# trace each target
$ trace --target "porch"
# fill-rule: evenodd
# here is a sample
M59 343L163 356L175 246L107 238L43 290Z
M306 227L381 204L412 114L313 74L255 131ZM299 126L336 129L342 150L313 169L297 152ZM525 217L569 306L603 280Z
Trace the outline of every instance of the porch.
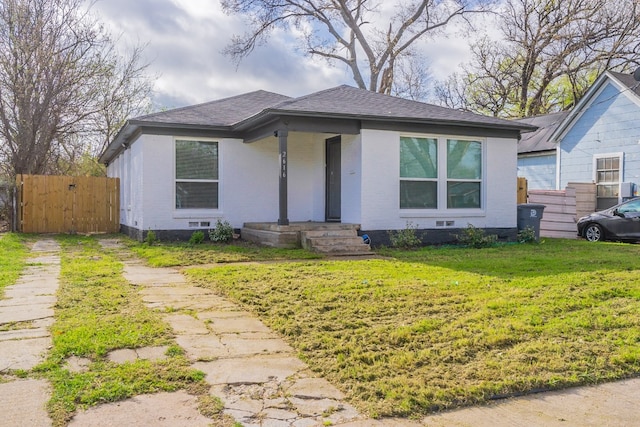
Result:
M241 238L265 246L283 248L303 248L313 251L334 254L367 254L370 250L370 245L364 243L362 237L358 236L359 224L353 224L307 221L309 222L290 222L287 226L272 222L252 223L245 223L241 231Z

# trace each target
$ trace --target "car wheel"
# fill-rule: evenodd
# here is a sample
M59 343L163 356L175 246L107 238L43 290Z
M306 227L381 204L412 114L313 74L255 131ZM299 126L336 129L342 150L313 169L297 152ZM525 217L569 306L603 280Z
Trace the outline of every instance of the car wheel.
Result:
M603 235L602 228L597 224L589 224L586 228L584 232L584 237L585 237L587 241L595 242L603 240Z

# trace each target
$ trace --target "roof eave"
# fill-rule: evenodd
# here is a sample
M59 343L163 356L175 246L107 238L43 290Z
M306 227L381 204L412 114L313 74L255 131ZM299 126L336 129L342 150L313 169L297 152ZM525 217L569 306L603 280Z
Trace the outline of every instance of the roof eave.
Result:
M535 157L545 155L551 155L556 154L557 150L555 148L553 149L547 149L535 150L520 152L518 152L518 157Z
M126 122L112 141L105 149L99 158L99 162L105 164L109 163L125 149L130 146L132 137L142 128L159 129L191 130L209 132L231 132L231 126L191 124L177 123L157 122L131 119Z
M461 120L452 120L432 118L398 117L371 115L352 114L317 112L311 112L290 110L272 109L267 109L249 118L237 123L233 126L233 130L240 131L245 131L266 121L269 121L278 116L297 117L307 117L369 121L396 122L447 125L491 129L508 130L524 132L531 132L537 130L537 126L525 124L517 124L503 123L505 124L476 122Z

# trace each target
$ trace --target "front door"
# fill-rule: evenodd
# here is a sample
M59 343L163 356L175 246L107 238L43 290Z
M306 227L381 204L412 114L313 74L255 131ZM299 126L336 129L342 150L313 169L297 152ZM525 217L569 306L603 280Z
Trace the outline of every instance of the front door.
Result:
M341 138L338 136L326 140L326 215L326 222L340 222L341 218Z

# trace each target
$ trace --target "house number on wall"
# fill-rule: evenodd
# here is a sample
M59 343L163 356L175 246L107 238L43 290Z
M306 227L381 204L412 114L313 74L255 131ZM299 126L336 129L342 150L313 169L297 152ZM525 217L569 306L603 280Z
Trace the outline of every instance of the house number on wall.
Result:
M281 176L282 178L286 178L287 174L287 152L283 150L280 154L281 172Z

